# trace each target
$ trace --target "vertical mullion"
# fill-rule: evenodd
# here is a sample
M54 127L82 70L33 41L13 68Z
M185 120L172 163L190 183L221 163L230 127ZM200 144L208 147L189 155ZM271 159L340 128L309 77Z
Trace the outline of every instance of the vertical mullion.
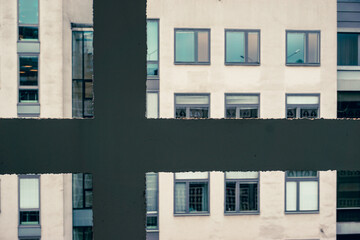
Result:
M189 183L187 180L186 185L186 189L185 187L186 193L186 200L185 198L186 204L186 213L190 213L189 210Z
M235 210L236 212L240 212L240 195L239 197L240 193L240 185L239 181L234 182L236 183L235 188L235 195L236 193L235 200Z
M296 188L297 186L296 191L296 211L300 211L300 204L299 202L300 198L299 194L300 194L299 188L300 184L299 185L300 181L298 181L300 180L296 181Z
M190 108L188 105L186 108L186 118L190 118Z
M240 107L236 107L236 114L235 118L240 118Z
M244 31L244 38L245 38L244 40L245 44L244 49L245 47L245 55L244 57L245 63L248 63L248 31Z
M195 46L194 44L195 56L194 54L195 58L195 63L198 63L198 31L194 31L194 42Z
M82 188L83 192L83 207L84 209L86 205L85 202L85 175L86 174L82 173L82 186L83 190Z
M305 42L305 51L304 51L306 54L306 63L309 63L309 56L308 58L309 54L309 46L308 48L309 44L309 40L308 33L307 31L305 34L306 41Z
M81 33L82 39L81 37L82 47L82 91L83 89L82 94L82 109L83 119L85 116L85 111L84 107L85 108L84 104L85 92L85 84L84 79L85 77L84 64L85 66L84 61L84 41L85 43L84 38L84 31L82 31Z

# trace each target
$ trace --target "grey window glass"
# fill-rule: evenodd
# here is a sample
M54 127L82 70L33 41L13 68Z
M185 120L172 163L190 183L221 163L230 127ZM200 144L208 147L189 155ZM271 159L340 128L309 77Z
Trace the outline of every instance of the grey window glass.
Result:
M360 171L337 171L337 208L360 208ZM360 216L359 214L359 218L360 220Z
M226 62L245 62L245 32L229 31L227 32L226 33Z
M186 108L184 107L177 107L176 110L176 118L186 118Z
M19 0L19 23L22 24L38 24L38 0Z
M146 199L147 211L157 211L157 174L147 174L146 177Z
M88 190L90 191L85 191L85 208L91 208L93 204L93 194L92 190Z
M259 61L259 33L257 32L249 32L248 35L248 54L247 58L248 62L253 63L258 63Z
M360 118L360 91L348 91L350 92L342 91L338 91L337 98L337 117L340 118Z
M158 219L157 218L159 217L155 216L147 216L147 223L146 225L148 230L155 229L157 229L157 223Z
M84 185L85 189L92 189L92 174L85 174L84 177Z
M93 100L91 99L85 99L84 102L84 117L91 117L94 115L93 106L94 108L93 104Z
M38 85L38 56L20 56L19 58L20 72L20 85L23 86L34 86Z
M73 81L72 86L72 116L75 117L82 117L83 115L83 100L82 98L83 94L82 81Z
M186 183L175 183L175 213L185 213L186 211Z
M93 240L92 227L74 227L73 230L73 240Z
M258 94L225 94L226 116L226 118L258 118L259 106L260 98Z
M84 204L83 181L83 174L79 173L80 174L73 174L73 196L73 208L83 208Z
M178 62L194 62L195 60L195 33L192 31L176 31L176 44L175 48L176 53L176 57L175 61Z
M72 52L72 73L73 79L82 79L83 77L83 51L83 36L82 32L74 31L72 41L73 39Z
M318 63L320 62L319 57L319 34L317 33L308 33L308 63Z
M227 107L226 110L226 118L236 118L236 107Z
M84 37L83 35L84 41L84 78L87 79L92 79L93 77L93 32L84 32Z
M20 89L19 92L19 103L37 103L38 101L38 90L32 90L24 89Z
M198 62L209 62L209 39L208 32L199 32L197 33L198 43Z
M190 118L207 118L209 117L208 112L208 107L191 107L190 110Z
M89 98L92 99L93 97L93 83L90 81L86 81L85 84L85 98Z
M240 211L254 211L258 210L257 194L258 192L258 183L241 183L240 186L240 197L239 195L240 203Z
M337 36L337 64L340 65L346 66L347 65L351 66L359 65L358 58L358 36L360 35L353 33L338 33Z
M195 212L207 212L208 210L208 184L206 183L189 183L189 211L190 213Z
M227 212L232 212L236 211L236 182L227 182L226 185L226 207L225 207Z
M156 21L148 20L147 23L147 61L158 61L158 22Z
M19 26L19 31L18 36L19 34L19 40L26 41L37 41L38 39L38 27L30 26Z
M288 177L317 177L317 171L288 171L286 172L287 176Z
M305 42L306 38L305 37L305 33L287 33L287 63L304 63L305 61Z

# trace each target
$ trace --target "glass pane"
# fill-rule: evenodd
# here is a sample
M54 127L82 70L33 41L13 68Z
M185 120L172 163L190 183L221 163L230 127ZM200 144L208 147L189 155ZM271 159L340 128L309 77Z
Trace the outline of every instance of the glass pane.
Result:
M229 63L236 62L245 62L245 36L244 32L229 31L227 32L226 33L226 62L231 62Z
M146 102L147 106L146 111L146 117L149 118L158 118L158 93L156 92L150 92L146 94L147 97Z
M176 118L186 118L186 108L176 108Z
M176 57L175 61L178 62L194 62L195 60L195 33L193 32L181 31L177 31L176 34L175 51Z
M149 173L147 174L146 175L146 199L147 211L157 211L157 174L153 174Z
M190 108L190 118L206 118L210 117L208 115L208 107L198 107L196 108Z
M209 62L209 32L198 32L198 62Z
M287 104L319 104L319 96L287 96Z
M360 222L360 209L337 209L337 222ZM352 238L352 240L355 240L360 239L360 235L355 236L357 237ZM339 238L336 239L339 240ZM337 235L340 236L342 235ZM347 238L346 240L348 240Z
M305 33L287 33L287 63L304 63L305 61L305 55L304 51L305 47Z
M358 65L358 34L348 33L338 33L337 44L338 53L337 54L338 65Z
M305 182L300 182L299 191L300 196L299 197L299 204L300 210L318 210L318 182L316 181L303 181Z
M157 229L157 216L147 216L147 225L146 225L148 230L155 229Z
M93 97L93 82L91 81L92 82L88 81L85 81L85 98L89 98L92 99Z
M19 23L22 24L38 24L38 0L19 0Z
M20 89L19 92L19 102L22 103L37 103L38 101L38 90L32 90Z
M232 171L230 172L225 172L227 180L228 179L257 179L259 175L259 172L255 171L244 171L246 172L238 171Z
M360 171L337 171L337 207L340 208L351 208L360 207Z
M84 240L93 240L92 231L92 227L85 227L84 230Z
M73 117L83 117L83 94L82 81L78 81L74 80L72 86L72 113Z
M159 66L156 62L156 64L151 63L147 63L147 75L150 76L158 76Z
M290 108L292 109L288 108L287 111L287 118L296 118L297 117L296 114L296 108Z
M258 193L258 184L256 183L250 183L248 184L240 184L240 211L257 211L258 209L257 205L258 205L257 199Z
M249 63L259 63L259 33L257 32L249 32L248 35L248 55L247 59Z
M84 174L84 185L85 189L92 189L92 179L93 181L92 177L92 174Z
M20 209L33 208L39 208L39 179L37 178L21 178L20 181Z
M93 79L93 32L84 32L84 79Z
M189 186L189 212L201 212L208 211L208 184L206 183L190 183Z
M337 100L338 100L337 105L337 117L340 118L360 118L360 92L356 91L352 92L342 92L338 91L338 95Z
M258 116L258 109L256 108L241 108L240 111L240 118L257 118Z
M85 99L84 102L84 117L92 117L94 114L93 109L94 111L93 104L93 100L91 99Z
M34 41L38 40L38 27L23 26L19 26L19 40L26 41Z
M175 179L208 179L208 172L178 172L180 173L175 173Z
M76 240L83 240L83 234L84 236L82 229L83 228L79 228L75 227L73 229L73 239Z
M228 212L232 211L236 211L236 194L235 196L236 188L236 183L234 182L227 182L226 185L226 204L225 211L229 211Z
M253 95L226 95L225 98L226 104L259 104L259 96Z
M288 171L286 172L287 176L288 177L317 177L317 171Z
M236 109L235 107L231 108L228 107L226 110L226 118L236 118Z
M175 98L175 104L209 104L209 96L207 95L176 95Z
M93 204L93 194L92 190L88 190L90 191L85 191L85 207L87 208L91 208Z
M81 173L77 174L73 174L73 182L72 186L73 198L73 208L83 208L84 205L83 200L84 196L83 195L83 174Z
M20 224L23 225L30 225L39 224L39 211L20 211Z
M73 79L83 79L83 34L82 32L74 31L72 41L73 41L72 46L72 74Z
M300 117L303 118L317 118L318 116L318 109L301 109L300 112Z
M34 86L38 85L38 56L20 56L19 58L20 72L19 70L20 76L20 85L23 86Z
M319 57L319 33L309 33L308 36L308 59L309 63L318 63L320 62Z
M151 20L147 20L147 61L158 61L158 21Z
M286 182L286 211L296 211L296 207L297 189L297 183L295 182L288 182L290 181Z
M186 211L186 184L184 183L175 183L175 213L185 213Z

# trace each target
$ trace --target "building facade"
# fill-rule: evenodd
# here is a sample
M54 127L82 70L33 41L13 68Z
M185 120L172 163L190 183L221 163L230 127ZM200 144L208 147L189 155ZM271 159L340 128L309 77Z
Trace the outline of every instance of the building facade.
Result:
M0 217L1 231L0 238L5 240L24 239L38 240L43 239L70 240L89 240L93 239L92 228L93 224L92 213L92 174L53 174L31 175L0 175Z
M53 1L39 0L0 0L0 46L7 46L0 49L0 117L5 118L28 117L55 118L74 118L93 117L93 5L93 0L57 0Z

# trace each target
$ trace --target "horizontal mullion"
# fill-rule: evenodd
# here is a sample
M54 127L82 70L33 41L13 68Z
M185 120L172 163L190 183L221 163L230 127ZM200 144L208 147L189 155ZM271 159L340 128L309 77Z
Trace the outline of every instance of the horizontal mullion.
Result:
M226 179L226 182L240 182L245 183L243 182L259 183L259 179Z
M41 209L39 208L28 208L24 209L20 208L20 210L18 211L23 212L38 211Z
M226 107L240 107L238 108L245 107L259 107L259 104L226 104Z
M19 89L26 90L26 89L33 90L38 90L39 86L37 85L38 86L33 86L19 85Z
M175 179L174 183L175 181L175 183L190 182L209 182L209 179Z

